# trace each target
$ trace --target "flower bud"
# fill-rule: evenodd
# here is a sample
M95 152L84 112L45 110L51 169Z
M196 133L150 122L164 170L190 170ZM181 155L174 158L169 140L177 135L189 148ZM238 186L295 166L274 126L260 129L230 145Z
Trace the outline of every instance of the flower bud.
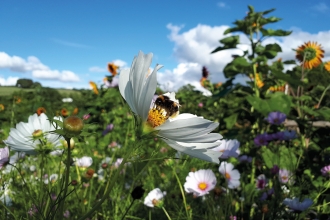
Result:
M72 137L80 134L82 131L84 125L83 120L76 116L70 116L66 118L65 118L63 122L63 127L64 131L68 137Z

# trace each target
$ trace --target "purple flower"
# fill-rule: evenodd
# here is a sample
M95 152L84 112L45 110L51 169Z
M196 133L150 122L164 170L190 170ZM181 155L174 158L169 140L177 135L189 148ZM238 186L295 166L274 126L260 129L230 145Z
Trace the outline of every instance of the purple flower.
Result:
M328 166L324 166L321 170L321 172L323 176L330 177L330 165L326 165Z
M268 191L264 192L260 198L261 201L264 201L270 198L274 193L274 188L269 189Z
M262 174L258 176L256 180L256 185L257 189L264 189L266 186L268 182L268 181L265 176L266 175Z
M113 130L114 126L113 124L109 124L109 126L108 124L106 128L102 133L103 137L104 136Z
M297 136L296 132L293 130L286 130L281 132L282 138L281 140L287 140L285 141L291 140L296 138Z
M271 173L274 174L278 174L279 172L279 167L276 165L274 165L273 168L270 169Z
M252 161L252 157L245 155L243 155L238 158L241 163L246 162L247 163L251 163Z
M9 148L7 147L3 148L0 148L0 169L6 165L9 161Z
M282 124L285 120L286 119L286 115L284 113L280 112L271 112L265 120L266 120L271 124L278 125Z
M260 134L255 137L254 141L255 145L257 145L259 147L263 146L268 145L268 141L270 137L270 135L266 133L262 134Z
M69 218L70 216L70 212L67 210L66 210L63 215L65 218Z
M298 198L290 199L286 198L285 200L284 198L283 204L288 206L292 211L298 212L298 213L303 211L309 208L313 203L313 201L311 199L307 198L305 198L301 203Z

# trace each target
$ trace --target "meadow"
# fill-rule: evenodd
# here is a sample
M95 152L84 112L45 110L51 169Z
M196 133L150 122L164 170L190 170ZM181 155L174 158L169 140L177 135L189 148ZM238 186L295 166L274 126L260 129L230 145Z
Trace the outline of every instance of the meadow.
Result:
M25 89L13 87L0 87L0 219L77 219L82 220L159 219L217 220L252 219L330 219L330 61L323 60L324 52L321 45L311 39L293 51L291 60L282 60L280 56L281 48L277 43L266 44L262 42L269 37L287 37L291 31L269 29L267 25L281 21L276 16L268 16L274 9L258 12L250 5L249 12L243 19L235 21L232 27L224 31L229 36L220 40L219 46L209 53L220 53L225 50L236 48L240 43L239 34L245 34L250 40L250 49L234 57L223 69L227 82L213 83L208 78L210 74L206 66L201 71L201 85L211 92L207 97L189 85L182 87L175 94L157 87L157 67L149 67L151 55L137 54L131 71L121 70L113 64L109 64L108 82L99 87L91 81L92 90L58 90L39 86L33 89ZM245 84L232 84L237 75L245 75L247 80ZM109 84L114 77L119 77L119 85ZM295 66L288 69L286 65Z

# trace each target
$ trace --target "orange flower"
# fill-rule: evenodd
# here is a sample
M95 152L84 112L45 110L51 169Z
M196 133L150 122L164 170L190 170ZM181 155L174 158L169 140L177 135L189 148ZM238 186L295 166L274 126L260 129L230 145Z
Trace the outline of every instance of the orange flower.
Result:
M2 110L3 112L5 108L3 104L0 104L0 113Z
M326 71L330 72L330 61L328 61L324 64L324 68L326 69Z
M21 103L21 98L16 96L14 96L15 102L17 104Z
M256 84L258 88L262 88L264 85L264 83L261 79L258 73L256 73Z
M216 88L220 88L218 87L222 86L222 82L218 82L215 86Z
M64 117L68 116L68 112L66 108L62 108L61 111L61 115Z
M117 69L120 67L118 66L113 63L108 63L108 71L114 76L118 75L117 74Z
M89 83L94 93L94 94L98 95L99 93L97 86L93 81L90 81Z
M321 45L316 42L312 42L308 41L310 42L305 43L299 47L298 48L296 51L296 59L300 61L302 66L307 69L313 69L311 68L316 67L323 62L322 61L321 59L324 57L324 51L321 47Z
M46 113L46 109L43 107L39 107L36 112L38 115L39 117L42 113Z
M77 107L75 109L74 107L73 114L73 115L77 115L79 110Z

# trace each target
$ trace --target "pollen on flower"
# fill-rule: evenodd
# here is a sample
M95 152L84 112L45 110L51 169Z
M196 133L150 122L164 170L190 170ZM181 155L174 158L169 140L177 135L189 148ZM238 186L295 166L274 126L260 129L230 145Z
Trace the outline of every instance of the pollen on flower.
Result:
M226 172L225 174L225 178L228 179L232 178L231 177L230 174Z
M168 118L167 116L166 118L166 113L164 109L156 109L154 108L149 111L147 122L153 127L153 128L158 126L164 123Z
M207 188L207 184L203 182L201 183L199 183L198 186L199 189L204 190Z

